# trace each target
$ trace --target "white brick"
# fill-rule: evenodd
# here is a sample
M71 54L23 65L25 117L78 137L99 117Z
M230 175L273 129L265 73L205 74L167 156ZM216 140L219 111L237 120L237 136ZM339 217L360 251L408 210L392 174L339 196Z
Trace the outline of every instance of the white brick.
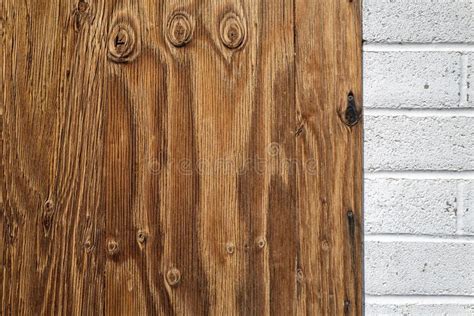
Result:
M366 304L366 316L373 316L396 315L411 316L425 315L436 316L445 316L449 315L456 316L470 316L474 315L474 301L473 304L410 304L396 305L392 304L388 305L370 304Z
M464 55L463 61L466 73L466 85L465 89L466 89L465 95L462 95L463 100L461 101L467 105L465 106L473 107L474 105L474 53L469 53Z
M374 295L382 295L386 294L401 295L474 295L474 243L448 242L388 242L368 241L365 245L365 271L366 293Z
M469 235L474 235L474 182L463 182L458 185L460 198L458 199L460 200L459 217L459 222L460 234Z
M367 179L365 183L365 199L364 204L365 220L364 225L367 233L394 233L417 234L456 234L457 181L447 180L424 180L402 179Z
M364 56L364 106L382 108L449 108L460 107L460 91L461 69L460 65L461 53L445 52L366 52Z
M365 166L366 170L411 170L418 169L441 170L453 170L474 169L474 117L420 117L398 116L365 116L365 131L364 140Z
M364 0L363 3L364 38L368 41L373 42L470 42L474 41L474 7L473 0Z

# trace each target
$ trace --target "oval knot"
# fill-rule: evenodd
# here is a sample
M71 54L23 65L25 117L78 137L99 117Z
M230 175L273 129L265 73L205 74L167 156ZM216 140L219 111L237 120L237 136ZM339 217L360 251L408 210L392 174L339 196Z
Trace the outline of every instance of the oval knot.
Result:
M193 34L193 28L194 30L193 24L189 15L184 12L175 12L170 18L168 22L167 31L167 37L171 44L177 47L181 47L185 45L191 41Z
M168 283L170 286L173 286L177 285L180 281L181 277L181 275L180 271L176 268L172 268L167 272L166 277L166 279Z
M108 58L114 62L119 63L128 63L133 61L138 55L139 51L138 47L139 45L138 41L138 37L135 25L130 19L121 19L115 23L114 23L109 34L108 45Z
M242 22L240 17L236 14L232 12L225 14L220 24L220 36L221 40L226 47L230 49L236 49L242 46L245 40L246 35L246 31L245 26Z

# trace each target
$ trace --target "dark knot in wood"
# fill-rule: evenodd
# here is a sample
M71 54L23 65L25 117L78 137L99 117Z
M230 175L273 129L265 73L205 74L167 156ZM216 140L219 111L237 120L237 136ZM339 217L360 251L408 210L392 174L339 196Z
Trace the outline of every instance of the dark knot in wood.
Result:
M193 36L194 29L194 25L190 17L187 13L183 12L175 12L170 18L168 22L167 29L167 37L170 43L176 47L181 47L185 45L190 42Z
M54 208L54 203L52 199L48 199L44 204L46 210L53 210Z
M220 26L220 36L221 40L226 47L230 49L236 49L243 46L246 36L246 30L245 25L242 21L238 15L232 12L230 12L225 15L221 21Z
M354 214L352 210L349 210L347 213L347 218L348 222L349 232L351 240L353 240L355 236L355 221Z
M354 95L352 91L350 91L347 96L347 104L343 119L344 123L349 126L353 126L357 124L359 122L360 118L360 114L357 108Z
M93 17L93 15L90 9L90 7L89 3L85 2L84 0L80 0L74 10L73 15L73 21L74 31L79 32L82 28L85 22L87 22L92 23Z
M118 63L128 63L133 61L137 57L139 52L138 47L138 37L135 25L131 19L125 19L123 18L113 24L112 28L109 34L108 45L108 58L112 61Z
M140 246L143 246L146 242L148 237L148 233L147 232L143 230L139 230L137 233L137 241Z
M77 10L82 13L85 13L89 8L89 4L86 2L82 0L80 1L79 2L77 6Z

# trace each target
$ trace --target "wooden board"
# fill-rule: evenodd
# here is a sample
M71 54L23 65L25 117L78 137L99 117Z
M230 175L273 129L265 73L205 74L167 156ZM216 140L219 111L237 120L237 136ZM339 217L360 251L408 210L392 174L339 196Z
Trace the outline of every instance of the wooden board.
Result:
M362 314L362 208L361 40L360 1L259 0L253 1L222 0L114 1L4 0L0 5L0 23L2 67L0 218L1 315L55 314L74 315L331 315Z

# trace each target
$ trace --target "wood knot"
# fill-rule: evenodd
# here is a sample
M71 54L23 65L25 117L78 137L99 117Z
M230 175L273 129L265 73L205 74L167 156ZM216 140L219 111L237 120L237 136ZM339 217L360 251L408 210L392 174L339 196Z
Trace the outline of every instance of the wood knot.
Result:
M109 240L107 243L107 252L109 256L113 256L117 254L119 251L119 245L117 241L113 240Z
M81 13L85 13L89 8L89 4L86 2L82 0L78 2L77 10Z
M344 313L347 314L348 314L350 310L350 306L351 304L350 300L346 299L344 302Z
M44 211L42 215L42 224L44 232L45 237L48 237L52 227L52 223L53 219L54 211L55 206L53 200L49 199L45 201L44 206Z
M46 237L48 237L51 230L52 224L52 219L53 217L52 213L45 213L42 217L42 224L45 238Z
M261 249L265 248L266 244L266 239L263 237L261 237L257 239L256 243L258 248Z
M228 12L223 18L220 23L220 37L222 42L227 48L232 49L236 49L243 46L244 42L246 38L246 31L245 24L243 23L238 15L232 12Z
M73 21L74 29L77 33L78 32L80 31L84 23L87 22L91 23L93 19L93 16L90 11L90 4L83 0L80 0L74 10L73 15Z
M181 274L179 270L175 268L171 268L171 269L167 271L166 277L167 283L171 286L175 286L179 283L181 278Z
M86 252L87 253L93 252L92 251L94 247L92 242L88 239L84 242L84 244L83 245Z
M296 272L296 281L299 283L303 282L304 277L303 272L301 268L298 268Z
M228 242L225 247L227 253L229 254L233 254L235 251L235 246L232 242Z
M330 247L329 248L329 243L325 238L323 241L322 239L321 245L321 249L324 251L328 251Z
M148 237L148 233L147 232L143 230L139 230L137 233L137 241L139 245L143 246L146 242Z
M129 17L124 16L118 18L116 22L113 25L109 34L108 45L108 58L112 61L118 63L128 63L133 61L138 56L139 50L139 43L136 28L136 23Z
M355 218L354 214L352 210L348 210L347 212L347 216L349 232L351 239L354 239L355 235Z
M45 201L44 206L46 210L50 211L54 209L54 204L53 200L49 199Z
M190 42L193 36L194 29L194 25L191 19L187 13L183 12L176 12L169 18L167 26L167 37L170 43L176 47L181 47L185 45Z
M359 122L361 114L357 109L357 108L354 95L352 91L350 91L347 96L347 103L346 108L342 117L341 117L344 123L349 126L353 126L357 124Z

